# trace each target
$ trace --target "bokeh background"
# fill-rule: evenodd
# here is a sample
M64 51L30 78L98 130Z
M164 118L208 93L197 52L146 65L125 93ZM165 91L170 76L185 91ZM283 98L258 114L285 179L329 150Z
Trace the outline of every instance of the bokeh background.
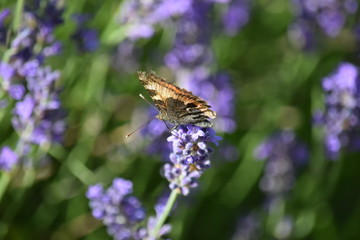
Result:
M2 0L0 4L1 79L0 140L1 147L0 162L1 168L0 239L88 239L112 239L101 222L94 219L85 194L89 185L99 183L109 186L114 178L119 177L131 180L134 186L134 195L139 199L149 215L154 214L154 205L159 197L169 192L168 182L160 173L169 153L165 124L155 119L128 139L124 137L141 124L151 119L156 113L138 94L148 95L137 78L137 70L155 70L157 74L207 100L218 114L213 127L222 140L211 157L212 166L202 175L198 186L187 196L180 197L168 221L173 227L169 239L360 239L359 131L360 127L359 60L359 6L356 0L277 0L205 0L155 1L133 0L22 1ZM45 93L49 104L31 112L34 107L29 99L41 98ZM35 59L44 68L40 71L38 65L30 67L25 64ZM10 77L5 63L17 69ZM36 71L37 81L28 71Z

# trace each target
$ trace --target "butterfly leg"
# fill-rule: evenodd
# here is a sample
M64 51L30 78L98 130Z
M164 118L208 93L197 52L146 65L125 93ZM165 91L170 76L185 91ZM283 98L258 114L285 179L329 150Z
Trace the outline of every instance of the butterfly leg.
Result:
M164 123L168 130L170 131L170 128L166 122L166 121L163 120Z
M170 133L178 127L180 125L176 125L171 128L170 128L166 122L167 121L163 121Z
M176 125L172 127L169 131L170 133L178 127L180 125Z

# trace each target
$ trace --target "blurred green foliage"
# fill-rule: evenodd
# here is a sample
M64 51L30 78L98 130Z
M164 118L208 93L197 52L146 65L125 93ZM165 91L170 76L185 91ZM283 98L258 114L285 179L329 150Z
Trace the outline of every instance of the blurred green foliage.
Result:
M236 95L236 120L239 128L233 134L224 134L223 138L238 148L240 156L229 163L222 160L221 156L214 154L212 167L202 176L200 188L188 197L178 198L177 207L168 221L173 227L170 239L231 239L236 229L238 220L247 213L261 209L264 197L258 186L264 163L255 160L253 153L256 146L267 136L278 129L293 129L311 149L311 161L298 177L295 188L287 197L286 205L282 206L279 214L291 214L294 218L294 232L291 239L360 239L360 195L358 178L360 166L359 153L344 153L339 161L331 162L324 158L322 143L323 131L312 126L312 115L315 110L324 106L320 81L342 61L359 62L358 56L354 57L355 43L346 33L332 39L328 39L314 52L304 52L290 44L287 37L287 29L293 18L288 1L269 1L261 0L254 3L249 22L235 38L214 33L212 45L217 61L217 67L230 72ZM151 156L145 153L146 142L139 133L126 140L125 135L134 129L132 114L147 105L136 95L145 91L134 73L124 73L117 70L112 58L118 44L123 37L122 29L116 21L120 1L65 1L65 23L56 30L56 37L64 43L63 54L49 59L48 63L61 71L61 100L68 113L66 134L64 144L52 146L48 159L35 172L27 173L21 170L16 171L0 204L0 239L51 239L55 240L76 239L110 239L102 225L91 216L85 193L88 185L100 182L108 185L116 176L134 181L135 195L142 201L148 212L153 213L152 207L157 198L167 186L167 181L159 175L162 164L160 156ZM86 13L91 15L90 26L99 31L101 42L99 50L92 53L79 52L69 37L76 27L70 16L75 13ZM142 69L161 69L161 55L171 47L169 33L160 30L152 40L139 40L136 45L144 50L140 60ZM262 213L263 229L262 239L274 239L272 231L275 220ZM10 125L9 116L2 118L2 133L8 136ZM1 1L1 7L14 7L14 1ZM155 53L160 58L152 62ZM34 181L27 182L27 176Z

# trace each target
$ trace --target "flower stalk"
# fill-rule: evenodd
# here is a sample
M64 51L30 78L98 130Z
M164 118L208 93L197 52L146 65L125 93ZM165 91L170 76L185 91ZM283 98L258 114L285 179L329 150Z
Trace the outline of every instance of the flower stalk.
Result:
M21 25L22 15L23 14L24 2L26 1L22 0L17 0L17 4L16 5L14 18L13 23L13 31L16 32L18 31Z
M152 237L155 239L163 225L164 225L165 221L170 213L170 212L174 205L178 195L178 191L177 189L173 189L169 197L165 206L165 208L161 215L158 218L154 229L151 234L151 238Z

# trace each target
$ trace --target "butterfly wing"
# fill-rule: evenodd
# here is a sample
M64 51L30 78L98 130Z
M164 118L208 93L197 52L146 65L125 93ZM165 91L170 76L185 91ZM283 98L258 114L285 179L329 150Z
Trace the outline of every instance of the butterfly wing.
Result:
M209 118L214 119L216 116L216 112L210 109L210 107L206 101L192 94L192 92L186 90L178 87L173 84L167 82L153 72L148 73L139 71L138 75L141 82L149 93L150 96L153 100L157 108L161 113L169 115L175 120L181 124L193 123L194 124L204 121Z

